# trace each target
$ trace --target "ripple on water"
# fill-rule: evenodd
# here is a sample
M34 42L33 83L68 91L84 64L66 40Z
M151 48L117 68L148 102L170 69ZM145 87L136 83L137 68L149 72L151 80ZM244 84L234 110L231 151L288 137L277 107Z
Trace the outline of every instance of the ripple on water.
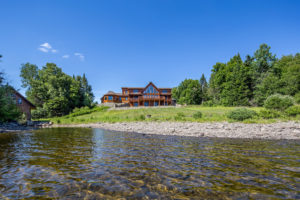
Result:
M0 135L0 199L84 199L115 199L119 198L132 199L187 199L192 198L199 199L203 198L210 199L268 199L272 198L285 199L299 199L300 177L300 141L274 140L263 140L200 138L135 134L104 131L100 129L68 128L56 128L52 129L44 129L26 133L13 133Z

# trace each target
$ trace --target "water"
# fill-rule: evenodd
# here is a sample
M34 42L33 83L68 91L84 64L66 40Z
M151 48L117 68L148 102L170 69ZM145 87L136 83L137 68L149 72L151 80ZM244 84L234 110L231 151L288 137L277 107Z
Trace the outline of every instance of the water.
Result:
M139 134L120 133L105 131L100 129L62 128L43 129L32 132L0 134L0 199L116 199L120 198L129 199L300 199L300 141L256 140L200 138L171 136L154 136Z

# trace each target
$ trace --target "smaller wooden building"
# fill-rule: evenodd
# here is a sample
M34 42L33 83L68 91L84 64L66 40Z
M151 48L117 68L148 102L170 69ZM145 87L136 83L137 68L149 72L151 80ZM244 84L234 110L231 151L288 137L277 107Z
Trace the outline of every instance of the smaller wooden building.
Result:
M26 119L29 120L31 120L31 110L36 108L33 104L17 91L13 89L11 95L12 99L15 101L17 106L20 110L20 111L26 115Z

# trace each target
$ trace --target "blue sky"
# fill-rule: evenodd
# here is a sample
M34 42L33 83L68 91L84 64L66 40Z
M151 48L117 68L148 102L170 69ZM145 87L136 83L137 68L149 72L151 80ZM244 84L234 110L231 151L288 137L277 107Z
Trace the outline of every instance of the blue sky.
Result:
M244 59L246 54L252 54L258 48L261 43L266 43L272 47L272 52L279 56L300 52L300 1L280 0L253 0L217 1L209 0L203 1L169 0L105 1L75 1L57 0L29 1L1 0L0 13L0 52L3 56L0 66L0 70L4 71L10 83L24 94L19 77L21 63L29 62L42 67L48 62L54 62L68 74L77 75L85 73L92 87L98 103L101 95L109 90L118 92L122 86L136 86L141 87L152 81L159 87L174 87L186 78L199 79L202 73L209 77L212 66L217 62L226 62L234 55L239 52Z

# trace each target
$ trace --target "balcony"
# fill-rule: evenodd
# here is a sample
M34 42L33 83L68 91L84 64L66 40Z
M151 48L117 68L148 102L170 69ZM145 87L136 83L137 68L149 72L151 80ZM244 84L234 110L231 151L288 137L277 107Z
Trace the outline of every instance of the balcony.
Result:
M165 99L165 97L163 96L148 95L146 95L148 96L140 96L137 98L129 98L129 101L133 102L137 102L141 101L150 100L163 101L165 101L163 100L168 101L172 99Z

